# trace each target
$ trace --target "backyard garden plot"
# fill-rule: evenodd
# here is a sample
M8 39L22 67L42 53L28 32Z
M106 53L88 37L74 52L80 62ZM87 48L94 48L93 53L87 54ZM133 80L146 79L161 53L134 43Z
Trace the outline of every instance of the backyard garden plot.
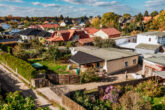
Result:
M154 80L150 80L138 84L134 87L130 85L124 86L109 86L105 88L107 89L102 89L98 91L92 92L94 91L87 92L89 91L78 91L73 94L70 94L70 98L76 102L77 103L81 105L88 110L164 110L165 108L165 87L157 82L153 81Z
M47 70L51 70L51 71L56 73L59 74L69 74L70 73L67 69L67 64L63 64L57 61L55 64L53 61L43 60L45 61L40 60L36 60L32 59L33 60L29 60L32 64L35 63L36 63L40 64L46 67L45 69Z

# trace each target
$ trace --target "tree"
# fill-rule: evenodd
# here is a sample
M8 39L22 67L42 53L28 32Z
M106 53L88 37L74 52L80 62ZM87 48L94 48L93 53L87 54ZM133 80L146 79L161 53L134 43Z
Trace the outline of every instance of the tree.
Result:
M96 29L100 28L100 20L97 16L96 18L92 18L92 20L91 25L96 28L98 28Z
M131 17L131 15L127 13L126 13L122 15L124 16L123 17L126 19L132 18Z
M55 64L55 62L60 56L60 50L59 52L58 48L52 46L50 47L49 48L47 52L48 52L48 58L52 59L54 62Z
M119 15L118 15L113 12L107 12L109 13L104 13L101 20L102 22L103 27L114 27L118 29L119 29L119 25L118 21L119 19Z
M30 97L25 98L21 95L19 95L21 94L17 91L13 93L9 93L6 98L6 102L5 104L1 104L0 107L1 110L35 110L36 106L35 108L35 103L33 99ZM45 107L46 108L41 109L43 108L36 108L39 110L50 110L49 108Z
M157 11L153 11L150 15L150 16L154 17L159 14Z
M138 22L142 22L143 21L143 17L142 13L140 13L136 16L136 20L134 21Z
M144 16L149 16L149 14L147 10L146 10L144 14Z
M164 30L165 28L165 10L162 10L160 14L158 15L160 15L157 20L158 21L159 29Z

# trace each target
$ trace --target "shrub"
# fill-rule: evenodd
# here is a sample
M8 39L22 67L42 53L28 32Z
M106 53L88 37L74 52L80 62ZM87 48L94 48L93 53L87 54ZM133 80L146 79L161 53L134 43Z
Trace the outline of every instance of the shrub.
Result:
M86 71L80 74L80 79L81 83L85 83L89 82L98 81L100 80L100 77L99 76L95 74L95 69L93 68L88 68Z
M0 61L4 62L2 63L7 63L7 64L11 69L16 70L17 68L17 72L21 75L28 80L31 80L32 77L33 79L36 75L36 69L32 67L32 65L23 60L13 56L7 53L3 52L1 52L0 55Z
M106 88L105 91L105 95L103 97L104 100L108 100L113 103L118 103L119 98L120 90L114 87L114 86L110 86Z
M144 100L137 92L131 91L129 91L123 95L120 99L120 102L124 110L151 110L151 106L149 102Z
M153 97L160 96L162 93L162 88L160 84L159 86L159 83L155 81L151 80L147 81L145 81L141 83L139 83L135 89L135 90L141 94L146 96Z

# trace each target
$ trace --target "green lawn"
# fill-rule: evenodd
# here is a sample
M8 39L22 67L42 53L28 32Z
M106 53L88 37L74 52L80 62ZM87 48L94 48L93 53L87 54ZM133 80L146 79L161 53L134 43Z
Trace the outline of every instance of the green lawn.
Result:
M69 71L66 71L67 67L67 64L61 64L57 62L57 63L52 62L54 61L48 61L34 60L29 60L30 62L35 63L39 63L45 66L50 70L55 72L59 74L69 74Z

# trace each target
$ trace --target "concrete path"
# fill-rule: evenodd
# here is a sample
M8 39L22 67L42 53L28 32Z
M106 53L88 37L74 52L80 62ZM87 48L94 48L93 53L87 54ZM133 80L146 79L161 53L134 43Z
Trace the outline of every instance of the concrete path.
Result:
M1 69L0 73L2 77L4 74L5 78L3 78L7 81L5 82L9 82L14 89L16 92L16 90L18 91L22 91L23 95L26 97L31 96L35 99L36 103L40 106L48 106L50 109L55 110L59 110L59 108L57 107L52 106L50 102L46 99L43 97L39 95L38 95L36 90L33 90L31 89L18 78L5 68L1 65L0 66L0 71ZM16 83L12 83L11 80L14 80L15 82ZM9 77L6 77L7 76ZM42 94L42 91L41 92Z

